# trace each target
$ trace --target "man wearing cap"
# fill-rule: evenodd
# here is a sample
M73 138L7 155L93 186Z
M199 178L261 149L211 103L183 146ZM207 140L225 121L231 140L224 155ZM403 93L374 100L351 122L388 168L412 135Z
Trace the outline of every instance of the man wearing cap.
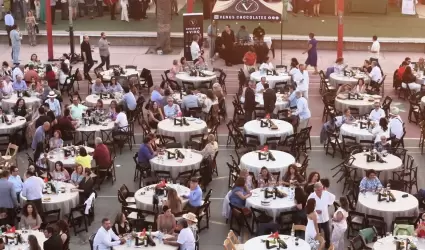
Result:
M390 136L393 137L395 136L396 139L401 139L401 136L402 138L404 132L403 129L403 122L400 116L399 115L399 109L396 107L392 107L390 113L389 126L390 132Z
M22 80L22 75L17 75L16 78L16 82L15 80L13 84L12 85L13 89L16 91L25 91L27 90L27 86L24 80Z
M371 112L369 116L369 118L371 121L380 122L378 121L382 118L385 118L385 111L380 107L380 103L378 101L374 103L374 108Z
M48 98L45 102L49 107L51 111L53 111L54 114L56 118L60 116L61 114L61 107L59 102L56 98L57 96L54 91L50 91L48 97Z

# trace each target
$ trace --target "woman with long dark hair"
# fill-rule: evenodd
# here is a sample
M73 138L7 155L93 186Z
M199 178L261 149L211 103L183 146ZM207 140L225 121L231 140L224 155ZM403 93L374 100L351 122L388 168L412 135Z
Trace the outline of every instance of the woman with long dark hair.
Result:
M64 247L69 246L70 238L69 230L69 226L67 222L64 220L59 220L56 224L59 230L59 237L60 235L64 248L62 249L69 249Z
M388 125L388 122L386 118L381 118L379 121L379 125L378 125L373 128L371 133L375 136L375 140L374 141L375 143L380 141L381 140L381 136L386 136L386 138L390 138L390 133Z
M65 84L66 79L69 77L70 71L68 66L65 62L61 62L59 72L58 71L59 75L59 82L61 85Z
M305 234L306 232L305 240L309 243L312 250L322 249L320 248L319 247L320 243L318 241L318 237L320 237L320 233L318 225L318 216L315 210L316 205L316 201L314 198L310 198L307 202L305 209L307 216L307 224Z
M158 104L158 103L154 101L152 102L151 102L149 106L148 117L150 127L156 129L159 122L165 119L161 109Z
M258 187L260 188L267 187L276 181L269 171L266 167L262 167L260 171L260 173L257 179L258 183Z
M311 173L310 174L307 179L307 182L304 188L305 191L307 195L311 194L314 190L314 184L320 181L320 174L317 172L315 171Z
M12 110L15 115L18 116L26 117L27 113L28 115L27 111L25 101L23 98L19 98L16 102L15 105Z
M84 177L78 186L79 195L80 195L79 199L81 204L85 204L84 203L89 197L93 191L94 183L94 182L91 176L92 173L90 169L85 169L84 176Z
M22 210L22 214L21 219L19 224L21 229L32 228L30 229L36 230L40 228L42 221L40 215L38 214L36 206L31 202L27 202L24 206Z
M304 184L305 181L303 177L299 174L298 169L298 168L295 164L291 164L288 168L286 173L285 174L282 178L282 180L281 184L285 186L297 185L301 185Z
M28 238L28 246L29 244L28 250L41 250L41 248L36 237L37 236L31 235L29 235Z
M402 76L402 88L407 88L406 84L407 84L410 90L418 92L421 90L421 85L417 83L416 82L416 76L413 74L412 69L410 66L406 66L405 70Z
M113 232L117 235L123 235L131 232L130 224L129 223L127 219L125 214L121 212L120 212L116 215L114 223L112 227Z

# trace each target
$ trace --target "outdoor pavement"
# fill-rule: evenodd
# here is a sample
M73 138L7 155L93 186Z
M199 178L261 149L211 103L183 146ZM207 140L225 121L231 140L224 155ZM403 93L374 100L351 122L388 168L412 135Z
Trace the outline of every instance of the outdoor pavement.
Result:
M222 249L222 243L225 238L229 228L221 214L222 208L222 201L227 192L228 170L225 163L230 160L229 154L234 154L232 147L226 148L225 143L227 136L227 132L224 125L220 125L219 140L220 147L218 161L218 177L215 177L209 187L213 189L212 197L210 227L202 232L200 242L201 250L213 250ZM95 221L89 229L89 234L79 235L83 238L96 231L100 225L101 218L107 217L113 220L120 207L116 196L117 190L122 184L126 184L132 191L136 191L138 183L132 183L134 170L133 154L139 149L136 145L131 152L128 148L123 150L123 154L117 157L116 164L122 166L117 171L117 180L113 186L110 182L105 183L102 187L95 205ZM335 193L337 197L341 196L342 185L335 183L337 178L332 178L333 173L329 170L341 162L341 158L337 156L333 158L325 155L323 148L318 142L317 137L321 124L322 107L318 91L317 77L315 82L311 84L309 105L312 110L313 137L313 148L309 153L311 159L308 172L319 171L323 177L331 178L331 192ZM182 55L145 55L146 47L123 47L111 45L111 64L129 65L127 64L137 65L140 70L144 67L153 70L155 85L160 83L160 73L172 66L172 59L179 59ZM381 63L383 69L388 76L386 84L386 94L394 95L392 88L392 73L407 55L415 61L423 54L415 53L410 54L383 52ZM408 128L406 137L415 139L407 140L406 147L413 156L419 166L419 176L425 173L422 167L425 163L424 159L417 149L419 130L416 125L407 124ZM226 83L228 92L227 101L230 117L233 113L230 102L238 86L236 73L241 66L225 67L221 59L213 63L214 67L223 68L229 75ZM45 45L34 47L23 45L20 58L23 64L27 63L32 53L36 53L42 61L47 60L47 50ZM364 59L368 57L366 52L349 52L344 52L344 58L349 65L361 65ZM319 66L323 69L332 64L336 56L336 51L319 51ZM283 54L283 64L288 64L291 57L297 57L300 62L304 61L306 57L301 51L285 50ZM72 231L71 250L77 249L86 250L90 249L88 244L80 245L80 237L75 237ZM18 154L18 165L21 176L28 166L24 152ZM10 55L11 49L6 45L0 45L0 61L6 60L10 62ZM69 51L68 46L54 46L55 59ZM87 94L87 83L81 82L79 91L83 96ZM274 64L280 64L280 51L276 51L276 57L273 61ZM394 97L394 102L399 102L398 106L408 108L406 103L400 102ZM420 188L425 181L420 178L418 183ZM95 49L94 58L99 59L97 49ZM140 134L140 129L137 124L136 133ZM407 121L406 114L402 113L403 119ZM82 69L82 64L73 67ZM141 143L139 135L136 142ZM97 40L91 43L96 44ZM66 102L69 98L64 98Z

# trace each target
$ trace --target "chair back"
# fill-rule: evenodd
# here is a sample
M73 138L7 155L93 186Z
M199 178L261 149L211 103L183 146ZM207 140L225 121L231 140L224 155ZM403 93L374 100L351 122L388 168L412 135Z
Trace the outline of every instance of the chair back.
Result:
M415 230L413 225L399 224L395 224L394 226L393 235L395 236L399 235L412 236L414 235Z
M94 233L89 237L89 241L90 249L93 250L94 250L93 247L94 239L96 235L96 233Z
M361 229L359 232L360 237L361 236L365 243L370 243L374 241L377 236L377 232L375 228L374 227L370 227L370 228Z

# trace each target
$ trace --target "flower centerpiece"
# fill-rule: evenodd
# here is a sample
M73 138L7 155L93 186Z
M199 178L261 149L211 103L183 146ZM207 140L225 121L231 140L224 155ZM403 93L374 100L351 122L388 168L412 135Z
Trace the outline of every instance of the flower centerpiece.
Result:
M276 248L276 247L284 249L287 249L287 245L280 237L278 232L274 232L276 233L272 233L268 238L272 238L270 239L261 240L266 244L266 248L269 249Z
M425 221L424 221L421 219L417 224L416 230L415 231L417 238L424 239L425 239Z

